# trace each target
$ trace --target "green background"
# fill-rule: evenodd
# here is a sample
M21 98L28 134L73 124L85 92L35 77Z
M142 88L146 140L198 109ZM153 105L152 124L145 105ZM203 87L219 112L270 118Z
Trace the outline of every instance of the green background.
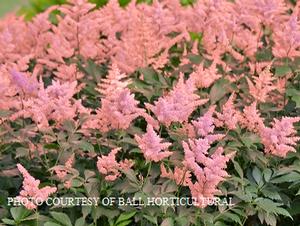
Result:
M27 5L28 1L26 0L0 0L0 17L2 17L9 12L16 10L16 11L22 6Z

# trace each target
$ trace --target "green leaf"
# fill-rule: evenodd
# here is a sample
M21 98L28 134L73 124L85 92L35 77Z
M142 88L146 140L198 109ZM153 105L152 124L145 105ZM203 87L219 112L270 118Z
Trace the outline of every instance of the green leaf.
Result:
M116 222L116 224L119 224L120 222L125 221L133 217L136 213L136 211L133 212L125 213L123 213L118 217L118 218Z
M79 218L78 218L75 223L75 226L84 226L85 225L85 221L83 217Z
M139 92L143 94L149 101L154 94L153 91L154 90L150 88L148 84L143 81L141 81L137 79L136 79L132 82L133 83L129 85L130 89L135 92Z
M187 217L183 216L182 216L175 218L176 224L176 225L181 226L185 226L189 224L189 219L188 221Z
M275 74L279 76L280 77L281 77L287 74L292 72L291 68L287 65L283 65L281 66L277 66L275 69Z
M288 174L284 174L283 176L276 177L271 180L272 183L279 183L292 182L300 180L300 174L296 172L289 172Z
M271 61L273 56L272 55L272 50L270 49L264 49L260 51L257 51L256 54L256 59L259 61Z
M138 179L136 177L135 171L131 169L126 169L128 170L123 170L124 173L129 180L135 184L138 185L139 183Z
M7 218L3 218L5 219L2 219L2 222L8 225L15 225L15 221Z
M156 225L157 225L157 217L146 215L144 215L142 216L150 222Z
M65 120L63 123L63 127L66 131L70 132L74 132L75 130L75 126L74 121L70 120Z
M260 139L259 136L253 133L250 133L248 132L244 134L241 137L241 139L244 145L249 148L255 143L260 143Z
M210 99L212 104L216 103L218 101L223 98L226 94L227 93L229 92L229 88L230 84L228 80L224 79L220 79L216 82L215 82L210 91Z
M278 203L276 203L269 199L263 198L257 198L255 201L255 202L257 205L258 206L265 211L269 213L273 213L277 211L276 210L280 204Z
M17 158L24 157L29 155L29 149L27 148L22 147L18 147L16 150L16 153L15 158Z
M162 223L161 222L161 226L174 226L174 220L173 219L169 217L169 218L164 219Z
M233 160L232 161L234 165L234 167L236 171L240 177L241 178L245 177L244 176L243 171L241 167L238 162L237 162Z
M265 216L265 220L268 225L272 226L276 226L277 225L277 221L275 215L271 214L269 214L266 218Z
M140 68L139 71L143 74L144 82L148 83L149 84L156 84L158 81L158 77L156 72L153 68L149 67L145 67L147 68Z
M27 209L22 206L23 207L14 207L10 209L10 212L13 218L16 222L19 222L23 219L30 215L31 211Z
M255 166L252 172L252 175L258 185L261 183L262 179L262 174L260 170Z
M227 226L229 225L221 221L218 221L214 223L214 226Z
M55 220L56 221L60 223L65 226L72 226L72 224L70 218L64 213L56 212L52 211L54 212L50 212L50 214Z
M276 210L276 213L290 218L293 219L289 212L285 209L280 207L279 206Z
M262 209L268 213L272 213L276 215L281 215L286 216L292 219L293 219L289 212L283 208L278 206L282 205L280 203L276 203L269 199L261 198L259 198L255 200L255 203Z
M83 150L84 151L94 152L94 146L88 142L86 141L81 141L79 144L79 148Z
M86 170L85 169L84 174L86 180L90 178L95 176L95 172L90 170Z
M47 222L43 225L46 226L61 226L63 225L52 222Z
M263 175L266 182L269 182L272 176L272 172L273 173L271 169L266 168L263 172Z
M132 220L125 220L127 221L123 221L116 225L119 226L126 226L132 223Z
M203 37L203 34L200 32L189 32L191 39L194 41L198 40L199 42L200 43Z
M72 180L72 184L71 182L73 188L77 188L82 186L83 185L83 181L80 180L75 178L75 179Z
M239 224L240 225L242 225L242 223L239 217L239 215L233 213L227 212L223 213L222 213L221 217L227 219L228 219Z
M296 103L296 107L299 108L300 106L300 90L298 90L294 88L290 88L286 90L286 95L290 97L291 97L292 100Z
M274 190L270 190L271 188L269 189L262 189L261 191L265 197L275 200L281 200L281 197L278 192Z
M38 219L42 219L40 218L44 216L40 215L36 212L37 213L31 214L33 215L27 216L27 217L22 219L21 221L24 222L25 221L29 221Z

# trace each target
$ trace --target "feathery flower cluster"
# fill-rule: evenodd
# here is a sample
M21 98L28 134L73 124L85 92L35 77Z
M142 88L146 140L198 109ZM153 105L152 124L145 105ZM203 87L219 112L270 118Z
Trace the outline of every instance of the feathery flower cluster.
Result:
M37 207L35 202L38 201L38 202L42 202L46 200L52 194L56 192L57 188L55 187L46 186L40 189L39 187L40 181L32 177L28 172L21 164L17 164L18 169L22 174L24 178L23 185L23 190L19 192L21 193L16 198L23 202L22 203L26 204L25 208L30 209L34 209Z
M25 94L32 95L36 94L38 90L38 82L31 78L32 79L30 79L26 77L21 73L14 70L12 70L11 73L12 80L21 91L22 92Z
M186 167L194 174L196 178L196 182L189 181L188 185L191 191L192 196L198 200L202 200L206 198L212 198L218 191L217 186L221 181L225 180L225 177L229 175L225 172L226 164L233 156L233 154L223 155L224 151L222 147L218 147L212 155L207 154L210 147L209 141L208 143L207 140L200 139L198 140L189 140L189 142L183 142L183 146L185 154L185 163ZM205 207L205 203L198 202L200 208Z
M286 62L293 64L300 55L300 41L299 2L295 6L283 0L234 0L195 1L193 5L183 7L178 0L153 0L151 5L133 0L125 7L120 7L118 0L111 0L104 6L99 8L85 0L69 0L67 4L51 7L39 14L30 21L24 21L23 17L8 16L0 21L0 92L3 94L0 99L0 111L5 113L0 119L1 131L15 130L12 121L30 118L23 125L26 136L21 135L10 140L27 143L32 152L36 149L41 150L44 144L28 139L27 133L32 137L42 130L49 128L60 132L62 123L66 120L73 120L78 126L77 136L88 135L93 143L99 136L105 141L110 140L106 134L121 129L137 142L145 159L158 163L174 154L168 148L173 144L164 140L155 132L159 129L169 132L180 123L180 133L186 135L178 143L183 145L184 153L183 166L175 165L169 172L161 163L161 176L175 181L177 185L188 186L194 198L211 198L218 193L218 184L227 178L226 165L234 154L224 154L225 147L216 147L211 155L213 143L227 136L222 133L214 133L215 127L222 131L235 130L240 126L258 135L267 153L282 157L296 150L295 146L300 139L293 124L300 121L299 117L284 117L280 120L275 118L269 127L264 124L269 120L261 117L265 112L259 112L259 104L265 104L273 101L276 106L280 97L286 105L285 95L286 87L292 84L293 71L277 77L276 66L286 66ZM139 103L143 98L144 93L134 93L129 86L139 69L149 67L156 70L165 82L161 89L163 94L155 101L151 98L147 98L151 103ZM121 171L133 167L133 161L128 159L117 161L115 156L122 148L115 148L106 156L98 157L97 168L107 181L114 181L121 176ZM18 168L24 177L23 188L19 198L44 200L57 189L52 187L38 188L40 181L33 178L19 163ZM74 155L65 164L51 168L68 189L77 170L73 168ZM100 80L94 90L95 80L89 74L90 61L102 68L110 67L107 77ZM140 123L138 117L143 117L147 123L147 132L140 136L134 133L136 125ZM87 107L85 95L90 95L93 99L97 98L95 90L100 93L100 107ZM205 104L207 111L203 116L191 119L198 113L198 107ZM230 89L219 90L217 80L229 82ZM212 102L217 105L208 106L209 100L204 98L216 95L218 100ZM234 91L225 104L221 104L230 90ZM37 208L32 201L25 208L32 209ZM240 111L243 103L249 104L250 100L254 102ZM206 204L200 203L198 207L204 208ZM166 87L174 81L175 86ZM257 60L260 55L265 61ZM55 17L55 23L49 19ZM145 78L142 84L148 84Z
M212 198L218 191L216 186L228 176L227 172L225 171L226 165L230 158L232 158L234 153L231 153L227 155L223 155L224 151L222 147L218 147L213 154L208 153L212 144L216 141L220 140L225 136L222 134L214 134L214 129L215 127L213 114L215 113L215 106L212 106L205 114L194 121L192 123L199 137L200 138L189 139L188 142L184 141L182 143L184 151L184 165L188 173L184 181L186 186L189 186L192 196L198 200L202 200L206 198ZM174 178L177 184L179 180L176 176L172 174L168 174L164 168L161 168L162 174L170 178ZM190 178L191 174L195 175L197 181L193 182ZM198 202L199 207L203 208L207 204L200 202ZM182 176L182 170L177 169L177 174Z
M97 115L86 123L85 127L90 128L98 128L105 133L111 129L127 129L132 121L139 116L143 115L144 110L137 107L138 103L134 98L134 96L127 87L130 81L122 81L127 76L121 73L116 65L113 65L106 79L102 79L102 83L99 86L98 91L104 96L101 100L101 108L97 110Z
M137 141L138 145L147 161L151 161L158 162L165 158L169 157L173 153L167 150L171 144L172 143L166 142L162 142L162 139L157 135L152 126L153 125L148 125L147 128L147 132L141 137L137 135L135 135L135 140Z
M276 155L280 157L284 157L286 156L288 152L296 152L295 148L292 146L295 146L300 139L300 137L295 135L297 132L293 126L293 123L299 122L300 121L300 117L290 118L292 117L284 117L280 120L276 119L275 118L271 128L267 127L263 127L260 132L260 136L263 144L264 144L266 153L270 153L274 155Z
M186 122L193 111L199 106L204 104L209 100L205 99L201 99L196 93L195 95L196 88L192 79L185 81L182 73L179 78L178 82L173 89L165 96L160 98L154 102L154 105L146 104L146 107L150 109L154 113L158 120L168 126L173 122L182 122L180 123Z
M277 88L273 85L273 81L276 79L272 77L272 73L270 71L270 65L269 65L262 71L257 72L259 73L258 77L254 76L254 81L255 85L247 76L246 78L249 86L249 90L250 94L254 97L256 101L265 102L266 102L268 95L272 90L276 89Z
M258 133L264 126L264 124L263 120L260 115L259 111L257 109L257 104L258 103L254 102L249 106L246 106L244 107L242 116L240 119L240 124L244 127L245 127L250 131Z
M220 113L216 112L216 113L218 120L215 120L215 122L218 127L222 127L224 124L228 129L235 130L240 119L240 112L236 110L234 105L235 93L232 93L228 100L222 107L222 113Z
M190 78L193 78L195 82L196 87L199 88L207 88L211 86L214 82L220 78L221 78L221 74L218 74L216 66L216 62L213 62L210 66L209 68L204 69L204 67L203 63L200 64L192 74L191 72Z
M300 121L300 117L284 117L280 120L275 118L271 124L272 127L265 126L263 118L262 119L258 110L257 111L257 106L256 101L249 106L244 107L243 115L240 121L242 126L247 128L250 131L254 132L259 135L261 141L265 148L264 151L280 157L285 157L288 152L294 152L296 151L294 147L300 139L300 137L294 135L298 133L297 132L293 125L295 123Z
M23 101L23 109L11 117L11 119L15 119L19 117L23 117L25 118L29 117L33 119L39 128L45 128L49 127L49 120L54 120L58 124L62 123L64 120L73 119L79 113L83 113L88 111L81 105L80 100L73 99L73 95L77 92L76 91L77 82L67 83L62 84L58 81L53 81L51 85L44 89L42 82L40 85L36 97L31 97Z
M299 57L300 53L299 51L300 43L300 28L298 16L297 14L299 10L299 4L298 2L298 7L296 6L294 11L293 13L289 18L289 19L284 21L284 23L279 23L277 24L278 28L274 30L274 43L275 43L272 49L274 55L279 58L283 58L285 57L292 58Z
M119 177L121 176L120 170L126 170L131 168L134 164L135 163L131 160L126 159L120 162L117 162L116 159L116 154L122 149L120 148L116 148L112 150L111 150L109 154L106 156L104 156L98 157L97 166L98 169L101 174L105 176L105 180L110 181L114 181Z
M72 184L72 179L73 181L74 176L72 176L72 175L74 171L73 166L75 160L75 156L76 155L72 154L65 163L64 165L58 165L51 168L51 170L53 170L60 181L64 182L64 186L67 188L70 188Z
M188 186L188 185L191 180L191 172L185 168L184 167L182 168L175 166L174 171L173 173L171 170L167 172L167 171L164 165L162 163L160 166L161 173L161 177L166 178L168 178L175 181L177 185L179 185Z
M215 110L216 106L211 106L209 110L201 117L200 116L197 120L193 120L192 123L196 130L198 135L203 137L207 136L214 131L215 127L214 125L215 119L214 121L213 115L215 112Z

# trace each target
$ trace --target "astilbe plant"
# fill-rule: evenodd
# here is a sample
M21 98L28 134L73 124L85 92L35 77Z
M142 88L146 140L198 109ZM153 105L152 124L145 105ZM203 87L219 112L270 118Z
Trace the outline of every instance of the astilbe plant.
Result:
M172 152L165 150L168 149L171 144L166 142L164 144L161 139L156 133L151 125L147 125L147 133L140 137L137 135L135 135L135 140L137 141L138 145L142 152L146 160L151 161L158 162L165 158L170 156L171 154L172 156Z
M29 209L33 209L37 208L37 203L35 202L41 202L46 201L49 195L56 192L58 188L54 187L46 186L40 189L40 187L39 189L40 181L32 177L24 167L20 164L18 164L17 167L18 169L22 174L24 178L23 185L23 190L20 191L20 195L16 197L18 198L16 199L22 200L23 203L25 203L25 207Z
M113 181L115 180L121 175L120 172L121 169L125 170L130 168L132 167L134 163L131 161L127 159L126 159L121 162L117 162L116 159L116 154L122 149L120 148L115 148L107 155L109 156L104 156L98 157L97 166L98 169L101 174L105 175L105 180L109 181Z
M158 99L158 101L154 102L155 105L146 104L146 107L153 111L159 121L167 125L167 126L174 122L180 122L182 123L188 120L189 115L199 106L204 104L207 100L205 99L201 100L198 95L194 93L196 89L193 78L184 82L183 75L180 75L178 82L174 88L174 89L170 91L167 95Z
M0 157L0 193L8 196L8 192L27 202L25 209L36 211L30 217L17 220L14 207L10 210L13 220L9 219L9 211L0 211L4 223L18 225L22 222L49 225L147 225L151 222L156 225L256 225L265 223L269 225L286 225L285 220L292 215L297 222L297 211L292 208L299 204L296 197L300 190L299 155L299 136L300 109L299 73L300 45L299 2L280 0L256 0L216 1L200 0L184 5L174 0L156 0L149 2L132 1L122 8L117 0L110 0L99 8L86 0L70 0L64 4L51 6L28 21L15 15L8 15L0 21ZM40 207L34 203L38 199L44 202L51 195L59 198L68 195L74 197L96 197L121 196L145 200L152 197L188 197L196 200L191 207L181 206L105 206L100 203L88 208L64 208L59 210L67 214L51 211L47 205ZM233 197L234 203L230 206L213 206L208 202L219 197ZM24 176L23 187L19 192L21 181L16 177L19 171ZM40 188L40 181L34 178L39 178L48 185ZM121 213L125 211L131 211L139 207L139 212Z

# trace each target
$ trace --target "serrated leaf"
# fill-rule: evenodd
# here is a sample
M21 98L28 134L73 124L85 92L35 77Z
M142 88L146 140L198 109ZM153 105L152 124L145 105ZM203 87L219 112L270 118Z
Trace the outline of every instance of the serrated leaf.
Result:
M269 199L259 198L255 200L255 203L262 209L268 213L271 213L277 215L281 215L286 216L292 219L292 217L288 211L281 207L279 206L281 205L280 203L276 203Z
M84 151L94 152L94 146L88 142L86 141L81 141L78 146L78 147Z
M278 192L273 190L267 189L262 189L261 191L265 197L275 200L281 200L281 197Z
M70 218L65 213L57 212L52 211L51 213L50 211L50 214L55 220L56 221L65 226L72 226L72 224Z
M228 219L239 224L240 225L242 225L242 223L239 217L239 215L233 213L227 212L226 212L222 214L221 217L227 219L228 221Z
M281 207L279 207L276 209L276 213L290 218L293 219L289 212L285 209Z
M246 133L242 135L241 138L242 141L245 146L249 148L255 143L259 143L260 141L260 140L259 136L253 133Z
M139 71L143 74L143 78L144 82L148 83L149 84L156 84L158 81L158 77L156 72L153 68L147 67L145 68L140 68Z
M300 180L300 174L296 172L290 172L290 173L282 175L283 176L276 177L271 180L272 183L278 183L293 182Z
M85 178L86 180L90 178L95 176L96 175L94 171L89 170L85 170L84 173Z
M267 168L267 169L264 170L263 173L264 178L266 182L269 182L272 176L272 172L273 174L272 170Z
M130 181L137 185L138 185L139 182L137 178L136 177L135 171L131 169L126 169L128 170L123 170L123 172Z
M70 120L65 120L63 123L63 127L66 131L70 132L74 132L75 130L75 126L74 121Z
M257 205L258 206L265 211L269 213L273 213L276 212L276 208L281 205L278 203L276 203L269 199L263 198L257 198L255 201L255 202Z
M236 171L240 177L241 178L245 177L244 176L243 171L241 167L238 162L237 162L233 160L232 163L233 161L234 167Z
M221 79L216 82L215 82L210 91L210 100L213 105L215 103L225 96L228 91L229 86L230 84L228 80L224 79Z
M157 217L146 215L144 215L142 216L150 222L156 225L157 225Z
M258 211L258 217L262 225L264 222L264 221L266 213L263 211Z
M183 226L184 226L188 225L188 221L189 222L187 218L188 217L181 216L176 218L175 217L176 225Z
M27 148L22 147L18 147L16 150L16 153L15 158L19 158L22 157L30 155L29 154L29 149Z
M136 213L136 211L132 212L126 213L122 213L118 218L116 222L116 224L121 223L119 222L125 221L133 217Z
M256 167L254 167L252 173L252 175L258 185L261 183L262 179L262 174L260 170Z
M268 225L272 226L276 226L277 225L277 221L275 216L273 214L269 214L265 219L265 221Z
M2 219L2 222L8 225L15 225L15 221L7 218L3 218L5 219Z
M173 219L169 217L169 218L164 219L162 223L161 222L161 226L174 226L174 220Z

